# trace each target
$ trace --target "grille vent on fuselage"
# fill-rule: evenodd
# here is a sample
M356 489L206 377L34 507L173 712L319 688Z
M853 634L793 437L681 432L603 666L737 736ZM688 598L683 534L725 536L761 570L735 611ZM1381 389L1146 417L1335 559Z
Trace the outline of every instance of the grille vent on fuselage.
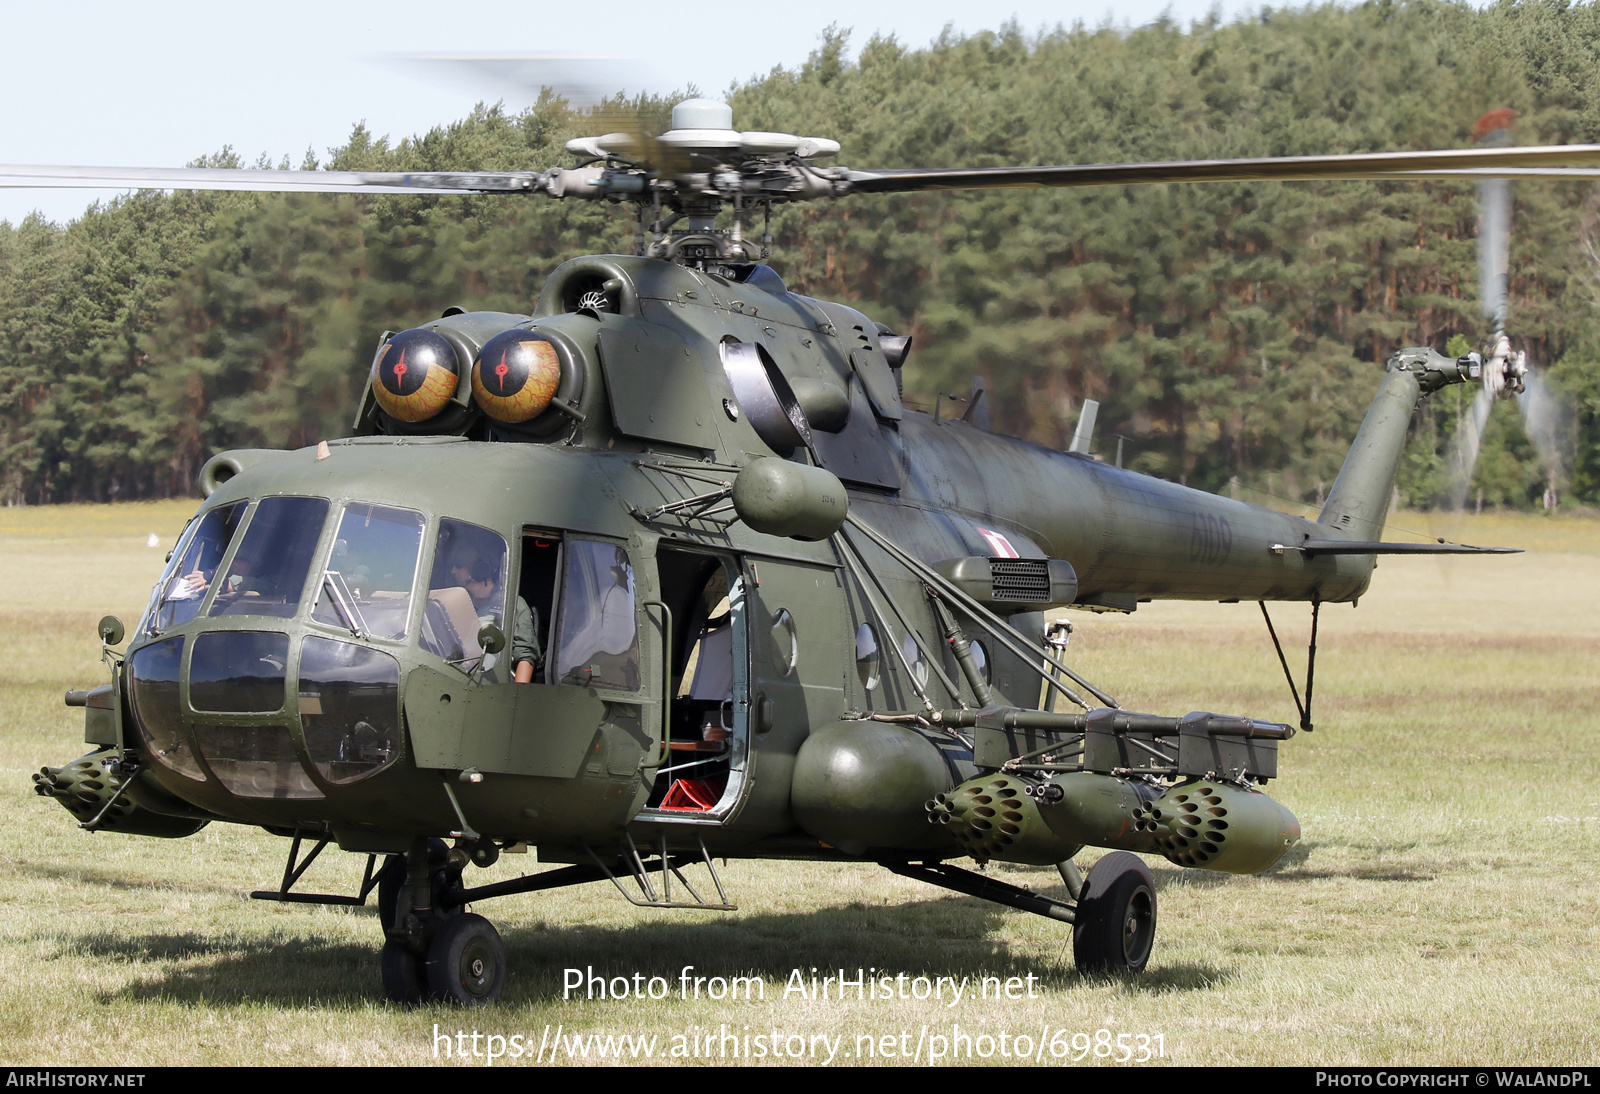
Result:
M1048 559L1032 559L989 558L993 600L997 602L1046 602L1050 600L1051 586Z

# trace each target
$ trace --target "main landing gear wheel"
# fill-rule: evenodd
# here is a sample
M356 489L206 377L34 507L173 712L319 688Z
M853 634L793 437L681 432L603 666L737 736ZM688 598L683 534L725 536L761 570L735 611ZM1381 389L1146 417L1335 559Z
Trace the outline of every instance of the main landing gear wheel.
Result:
M487 919L473 913L461 913L441 921L429 945L425 974L429 995L440 1000L466 1006L481 1006L497 1001L503 989L505 974L505 958L500 936Z
M390 940L382 948L380 956L382 982L386 996L395 1002L408 1006L414 1006L422 1003L425 993L425 986L422 964L414 953L402 943Z
M1095 863L1086 880L1076 910L1074 930L1074 959L1080 974L1136 974L1144 969L1151 953L1157 918L1157 903L1154 882L1149 869L1139 857L1126 851L1113 851Z

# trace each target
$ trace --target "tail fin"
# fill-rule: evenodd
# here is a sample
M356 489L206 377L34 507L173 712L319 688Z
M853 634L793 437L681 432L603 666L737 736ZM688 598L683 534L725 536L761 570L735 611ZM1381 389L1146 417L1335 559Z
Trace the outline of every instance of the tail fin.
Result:
M1372 402L1317 522L1344 537L1363 541L1380 539L1410 421L1421 398L1444 386L1478 378L1482 364L1475 353L1459 359L1448 358L1427 347L1402 349L1388 360L1386 379Z

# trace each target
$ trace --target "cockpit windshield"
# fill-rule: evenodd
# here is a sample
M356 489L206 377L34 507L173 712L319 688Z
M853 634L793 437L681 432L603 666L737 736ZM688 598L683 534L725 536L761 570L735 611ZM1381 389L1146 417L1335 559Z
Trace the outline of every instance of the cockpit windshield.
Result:
M206 594L212 585L217 570L242 521L247 503L239 502L215 508L206 513L188 538L180 544L180 550L168 570L144 628L147 633L155 634L186 622L196 615Z
M345 509L322 578L313 615L316 621L349 628L356 636L399 640L406 634L412 599L412 591L422 540L424 517L417 511L351 502Z
M259 501L243 539L217 589L209 616L248 615L289 618L296 615L330 503L326 499L299 497L268 497Z

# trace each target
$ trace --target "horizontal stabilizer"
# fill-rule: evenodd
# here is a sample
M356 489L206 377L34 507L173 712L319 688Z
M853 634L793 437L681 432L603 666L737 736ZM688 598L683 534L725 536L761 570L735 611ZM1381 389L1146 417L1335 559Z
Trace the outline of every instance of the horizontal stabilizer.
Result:
M1497 554L1522 553L1524 549L1504 546L1478 546L1440 542L1423 543L1327 540L1308 540L1295 546L1276 544L1271 548L1276 554L1288 550L1297 550L1308 555L1422 554Z

